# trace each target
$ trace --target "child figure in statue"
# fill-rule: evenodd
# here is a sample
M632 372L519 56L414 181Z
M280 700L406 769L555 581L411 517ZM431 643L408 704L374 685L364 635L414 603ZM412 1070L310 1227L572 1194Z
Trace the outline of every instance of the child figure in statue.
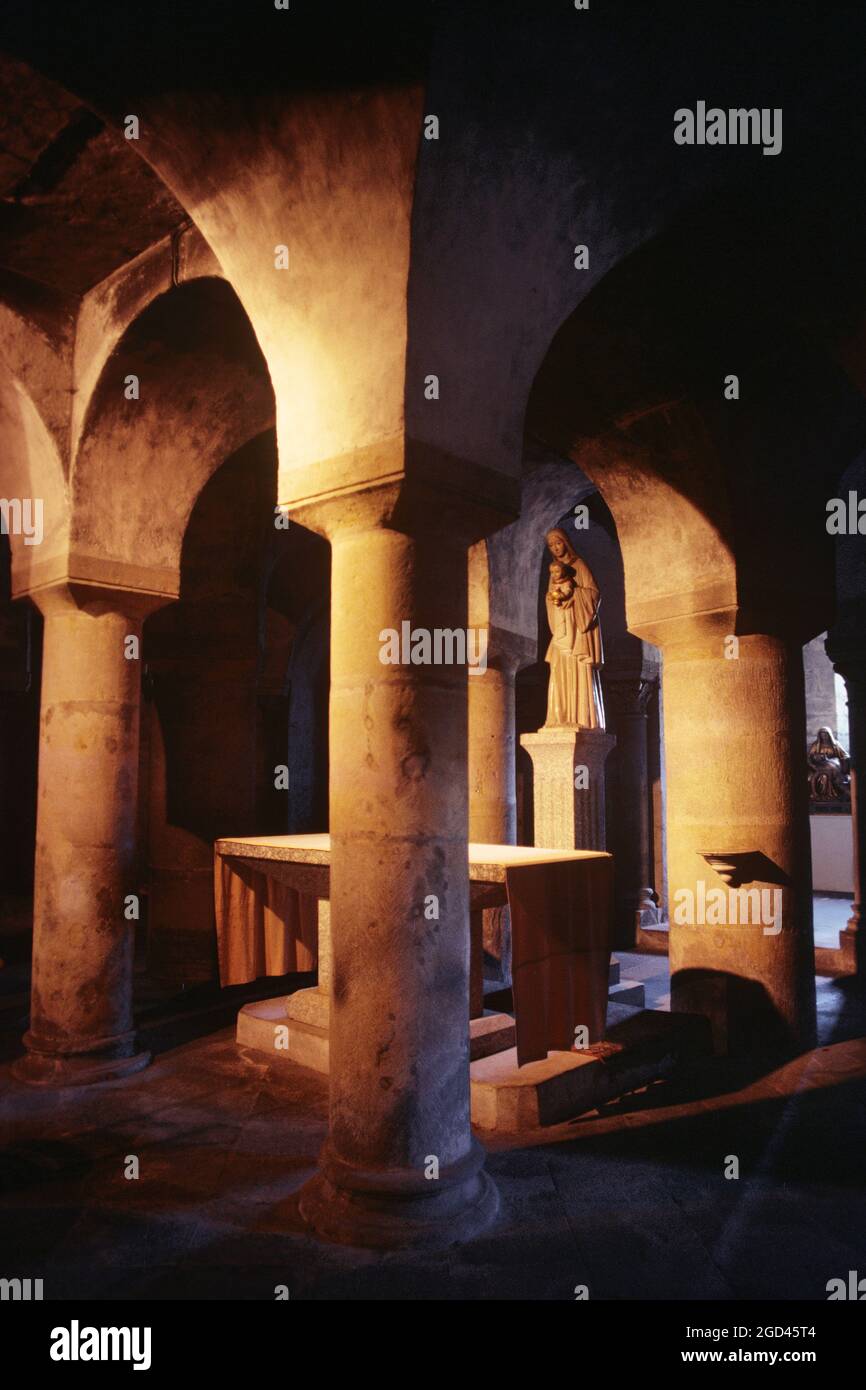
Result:
M565 607L573 596L575 591L574 577L568 566L560 562L555 561L549 566L550 579L549 592L555 604L560 607Z

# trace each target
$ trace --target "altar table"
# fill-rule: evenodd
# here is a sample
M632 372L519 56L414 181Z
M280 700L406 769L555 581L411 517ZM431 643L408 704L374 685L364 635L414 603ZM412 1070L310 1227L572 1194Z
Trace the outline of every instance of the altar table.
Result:
M607 997L613 893L613 860L609 854L595 851L570 851L469 843L468 848L471 931L470 1017L483 1014L481 919L483 908L510 905L512 938L512 973L518 1061L522 1064L574 1046L576 1027L586 1026L589 1044L603 1039ZM329 897L330 836L326 834L221 838L215 842L215 903L221 984L245 983L261 976L313 970L318 960L317 924L327 922L318 905ZM322 975L330 977L330 960L321 949L319 997L326 1011Z

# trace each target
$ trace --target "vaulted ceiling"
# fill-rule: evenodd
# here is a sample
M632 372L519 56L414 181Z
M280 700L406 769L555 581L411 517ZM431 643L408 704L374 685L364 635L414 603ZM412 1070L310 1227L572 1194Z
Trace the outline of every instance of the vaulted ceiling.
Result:
M0 292L23 291L22 280L75 299L186 220L183 210L122 135L106 127L100 119L60 87L7 55L0 54Z

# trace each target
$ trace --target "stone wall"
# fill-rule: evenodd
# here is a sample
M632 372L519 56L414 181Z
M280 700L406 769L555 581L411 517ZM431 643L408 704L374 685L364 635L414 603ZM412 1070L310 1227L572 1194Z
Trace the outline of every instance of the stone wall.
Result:
M806 701L806 727L805 734L807 746L813 741L820 727L827 726L838 736L835 677L834 670L825 650L826 633L822 633L804 646L803 655Z

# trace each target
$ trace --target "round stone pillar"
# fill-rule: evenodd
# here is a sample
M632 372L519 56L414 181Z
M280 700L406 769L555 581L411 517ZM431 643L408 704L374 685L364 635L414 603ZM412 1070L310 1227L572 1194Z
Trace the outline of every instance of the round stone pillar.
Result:
M146 1066L150 1054L137 1049L132 1018L132 979L135 918L127 915L125 899L137 886L131 880L136 830L141 662L138 658L144 616L163 600L84 585L61 585L32 595L44 616L34 908L33 966L30 1028L24 1039L28 1054L14 1065L15 1076L32 1084L69 1085L115 1078Z
M472 842L486 844L515 844L517 835L515 681L518 670L532 661L536 643L518 634L493 626L488 629L487 670L482 674L470 675L468 683L469 773L469 837ZM483 952L493 963L494 977L505 987L511 984L511 940L510 909L506 906L482 909L480 923L481 951L478 966L482 968ZM483 978L479 982L480 1008L483 1013Z
M866 757L866 661L834 655L835 668L845 679L849 719L849 748L851 771L851 816L853 843L854 894L851 915L844 930L840 933L840 946L859 975L866 973L866 945L863 922L864 880L866 876Z
M796 641L763 635L727 636L722 614L666 622L663 663L672 1008L710 1017L717 1051L801 1050L815 1044L815 1001L807 783L803 769L802 744L805 713L801 647Z
M613 773L613 815L609 828L609 848L614 855L615 877L615 949L633 949L641 927L656 926L659 921L658 902L652 886L652 831L648 775L647 706L658 681L640 676L612 676L606 671L604 681L605 704L616 739Z
M467 622L467 547L453 536L432 535L428 513L417 534L365 522L359 501L354 509L342 500L341 510L355 525L328 527L332 543L332 637L330 719L330 784L332 991L330 1022L330 1129L317 1176L301 1193L301 1214L317 1231L334 1241L371 1246L440 1245L476 1234L497 1212L497 1192L483 1169L483 1152L470 1133L468 1036L470 943L467 844L467 663L436 659L436 635L441 633L439 653L459 651L449 637Z
M532 660L533 647L528 638L491 626L488 630L487 668L484 673L470 675L468 683L469 758L469 837L472 842L490 844L513 844L516 840L517 824L516 779L515 684L517 671Z

